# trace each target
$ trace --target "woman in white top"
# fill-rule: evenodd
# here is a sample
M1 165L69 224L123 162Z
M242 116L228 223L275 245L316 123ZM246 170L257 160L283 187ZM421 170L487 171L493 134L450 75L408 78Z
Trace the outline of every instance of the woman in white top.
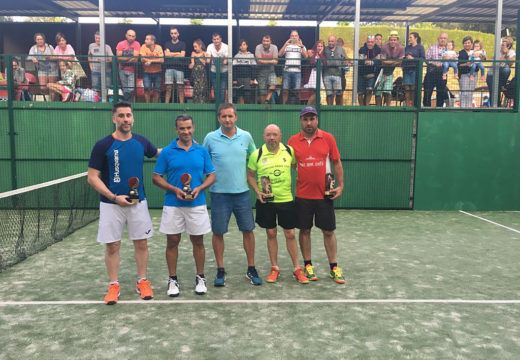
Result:
M513 44L513 40L511 37L507 37L502 40L500 51L500 58L496 60L506 60L509 62L501 62L499 65L499 73L498 94L494 95L498 97L497 106L501 106L500 101L500 95L502 90L506 84L509 77L511 73L511 68L514 64L510 61L514 61L516 58L516 53L512 48ZM486 82L488 86L490 97L491 104L493 104L493 100L494 64L488 71Z

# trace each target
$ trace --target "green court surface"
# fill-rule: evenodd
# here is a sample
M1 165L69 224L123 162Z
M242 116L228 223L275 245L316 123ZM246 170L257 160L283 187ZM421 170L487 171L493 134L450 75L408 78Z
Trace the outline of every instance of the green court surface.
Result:
M154 301L140 301L135 291L136 272L131 242L124 239L121 250L121 302L114 306L106 306L102 302L108 284L103 257L104 247L96 243L97 222L90 224L58 243L1 273L0 280L0 359L102 359L106 358L229 359L519 359L520 353L520 212L477 212L478 218L460 212L383 211L353 211L337 210L338 263L343 269L348 284L339 285L328 279L328 265L320 232L312 230L313 260L319 280L302 286L292 279L290 261L285 248L285 240L279 235L279 262L282 274L278 283L254 287L245 280L246 262L240 234L233 223L226 237L225 262L228 275L225 288L213 288L212 283L216 268L209 235L205 237L208 292L205 296L194 295L195 270L189 239L182 237L178 274L181 286L181 296L174 299L166 296L167 271L164 254L165 236L158 233L149 241L150 259L148 276L155 291ZM256 229L256 266L264 279L270 269L264 230ZM157 230L161 212L154 210L152 216Z

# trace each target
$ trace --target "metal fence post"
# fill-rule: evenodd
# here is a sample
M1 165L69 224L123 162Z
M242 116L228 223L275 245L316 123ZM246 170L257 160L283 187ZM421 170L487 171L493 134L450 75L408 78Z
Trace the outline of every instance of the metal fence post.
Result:
M13 100L15 95L14 86L14 81L12 65L13 59L12 55L6 55L6 66L7 88L8 95L7 102L8 107L9 129L10 153L11 177L11 186L13 190L18 188L17 181L16 153L16 148L15 137L17 134L15 130L14 112L13 105Z
M216 60L215 61L216 69L215 74L214 95L216 108L218 109L218 108L220 104L220 66L220 58L218 57L216 58L212 58ZM211 84L211 79L210 82Z
M318 113L318 117L320 117L321 113L321 80L322 74L321 76L322 70L322 65L321 58L317 58L316 75L316 90L315 88L316 94L316 102L315 106Z
M112 65L111 63L112 69L112 80L113 96L113 100L116 104L119 100L119 95L118 74L118 66L117 62L118 60L116 55L112 56Z
M421 109L421 97L423 81L423 72L424 60L420 58L417 64L416 76L415 87L415 94L414 105L418 111Z

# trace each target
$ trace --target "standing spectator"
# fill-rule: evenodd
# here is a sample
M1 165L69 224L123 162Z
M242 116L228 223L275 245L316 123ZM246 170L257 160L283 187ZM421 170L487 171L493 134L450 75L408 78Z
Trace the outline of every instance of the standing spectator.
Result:
M186 114L175 117L175 129L178 137L162 150L155 167L153 177L153 183L166 191L160 228L160 232L167 234L167 243L166 254L169 276L167 295L174 297L179 296L179 287L177 275L178 246L183 232L188 234L193 246L193 252L196 268L195 294L204 295L207 290L204 273L205 251L203 240L204 235L211 231L204 190L210 186L215 180L215 172L208 153L206 149L193 141L193 134L195 130L192 117ZM183 178L187 175L191 176L189 186L191 190L187 194L186 185ZM165 174L167 179L162 178Z
M208 103L208 87L207 74L206 67L208 54L206 53L206 49L205 45L201 39L196 39L193 44L193 48L194 50L191 54L191 61L188 68L192 70L193 94L193 103Z
M59 67L63 78L56 83L49 83L48 86L50 92L55 94L62 98L62 101L65 102L69 100L73 93L75 86L76 78L76 74L72 71L70 62L65 60L59 60Z
M500 101L500 95L510 76L512 63L501 62L499 65L499 75L498 90L498 94L493 94L494 73L495 69L494 70L495 64L488 70L488 74L486 78L486 83L487 83L490 95L489 98L492 105L494 97L498 96L497 106L501 106ZM494 60L503 60L514 61L516 58L516 53L512 48L513 44L513 40L511 37L507 37L502 40L500 51L500 58Z
M343 105L343 100L341 82L342 69L345 65L345 61L346 55L343 48L336 45L336 36L331 34L328 38L328 46L325 48L324 53L325 58L323 70L323 80L326 91L327 103L329 105L333 105L335 99L336 105Z
M186 57L186 45L184 41L179 40L179 32L177 28L173 27L170 30L171 40L167 41L164 45L165 65L166 63L165 80L166 90L165 99L165 103L170 103L170 99L174 97L174 85L177 89L177 92L179 103L184 103L184 72L186 65L186 59L182 59Z
M431 100L434 88L436 88L436 107L443 107L444 103L447 99L447 95L446 80L443 79L443 63L436 61L430 61L427 67L427 71L424 80L424 85L423 106L427 107L431 107ZM426 53L426 60L439 60L443 59L443 52L446 48L448 37L448 33L443 32L438 35L438 43L429 47Z
M251 102L251 87L254 83L254 73L256 62L254 54L248 51L248 45L246 40L239 40L239 50L233 59L234 73L236 80L237 89L236 93L238 97L238 103L242 104ZM248 101L244 101L246 97Z
M136 66L141 47L139 42L136 39L136 34L134 30L130 29L125 34L126 39L118 43L116 47L116 54L118 58L119 66L119 75L124 96L124 101L129 101L135 88L136 79L135 78Z
M27 60L31 60L35 65L37 72L39 86L42 93L48 92L47 84L56 82L58 78L58 73L57 64L53 55L55 54L54 50L50 45L46 43L46 39L44 33L36 33L34 36L35 45L30 48ZM53 94L50 94L51 100L53 100Z
M352 66L352 62L351 61L347 61L345 65L345 66L342 67L341 76L341 86L342 92L343 94L346 88L346 75L350 70L349 66ZM347 59L352 59L352 53L350 53L348 48L346 47L345 46L344 41L342 38L338 38L337 41L337 46L341 47L344 49L345 53Z
M214 33L212 36L212 44L208 45L207 50L208 55L211 57L207 62L211 61L210 74L210 83L215 93L215 99L217 95L216 82L216 62L220 60L220 102L223 103L225 102L226 93L228 82L228 48L227 44L223 43L220 33Z
M301 58L307 58L307 51L300 38L297 30L291 30L290 37L279 51L278 56L280 57L285 56L285 63L282 86L283 90L282 95L282 100L283 104L286 104L289 96L289 90L294 90L299 91L301 88Z
M88 59L92 77L92 88L97 91L101 91L101 68L102 62L100 44L100 39L101 39L99 31L97 31L94 36L94 43L89 44L88 55ZM112 87L112 65L111 67L113 53L111 47L107 44L105 44L106 76L106 84L107 88Z
M473 100L473 92L475 88L476 84L475 78L471 76L470 71L472 64L469 60L470 60L470 54L472 50L473 40L471 36L466 36L462 41L463 49L459 51L458 59L461 61L458 66L459 66L459 78L460 100L460 106L463 108L471 108Z
M259 92L259 103L270 103L276 87L276 79L275 66L278 62L278 49L276 45L272 44L270 35L267 34L262 37L262 43L257 45L255 49L255 55L258 66L257 69L257 77Z
M330 267L329 277L339 284L345 283L341 269L337 264L337 242L334 232L336 226L333 200L338 198L341 194L344 186L343 177L343 169L341 160L334 136L318 128L319 119L316 110L312 107L305 107L300 113L300 119L301 131L289 139L288 143L294 150L296 160L297 174L296 195L295 204L297 216L297 226L300 230L299 239L302 255L304 260L305 274L309 280L313 281L317 280L311 258L311 230L313 223L322 231L324 243ZM332 198L325 198L326 176L331 173L332 168L336 179L337 187L331 190Z
M425 52L424 48L421 44L421 38L417 32L413 32L409 34L408 41L409 45L405 46L405 61L403 61L403 84L405 88L405 100L406 106L414 107L415 99L415 88L418 65L418 59L425 59Z
M316 100L317 82L317 71L316 67L319 58L322 65L325 58L324 52L325 46L323 40L318 40L315 44L312 49L308 51L309 63L310 71L306 73L304 81L304 88L314 90L308 100L308 104L315 104ZM324 89L323 76L322 71L320 74L320 89Z
M359 49L359 54L358 83L358 99L359 105L369 105L371 100L373 90L377 75L378 67L377 59L380 59L381 48L376 45L374 36L369 35L363 47Z
M217 267L217 273L214 283L216 287L225 286L225 271L223 259L224 251L224 234L228 232L229 220L233 212L239 229L242 233L244 250L245 250L248 266L246 277L254 285L261 285L262 281L255 267L255 237L253 231L255 226L251 204L249 189L246 174L247 159L256 148L250 133L239 128L235 124L237 120L237 115L235 105L228 103L224 103L219 106L218 113L218 120L221 125L220 128L206 135L203 145L208 150L216 171L216 180L210 189L211 204L212 208L211 215L211 225L213 233L212 241Z
M54 49L55 54L60 56L59 60L73 61L77 61L73 47L69 44L68 44L66 39L64 35L60 32L58 32L55 38L57 46Z
M156 37L152 33L145 36L145 45L141 47L140 52L144 70L143 78L145 102L150 103L150 92L153 88L153 103L158 103L160 95L161 89L162 73L161 64L164 63L164 55L162 47L156 43Z
M381 51L383 74L378 86L375 90L376 100L376 105L382 106L381 95L384 97L384 102L387 106L391 106L391 96L393 88L393 75L395 67L400 65L405 54L404 49L399 43L398 31L391 31L388 40L388 44L382 46Z
M277 281L280 273L278 265L277 221L283 230L286 240L286 246L293 265L293 275L299 283L305 284L310 283L299 265L298 252L298 247L295 236L296 214L291 188L292 181L291 174L291 167L296 165L294 149L281 143L282 134L278 126L270 123L264 130L263 137L265 144L259 149L255 150L249 159L247 173L248 182L257 195L256 208L256 221L259 226L266 229L268 251L272 266L270 274L266 278L266 282L273 283ZM269 183L262 186L262 182L269 178ZM268 186L270 191L270 195L264 192ZM271 200L267 201L266 196L272 196Z

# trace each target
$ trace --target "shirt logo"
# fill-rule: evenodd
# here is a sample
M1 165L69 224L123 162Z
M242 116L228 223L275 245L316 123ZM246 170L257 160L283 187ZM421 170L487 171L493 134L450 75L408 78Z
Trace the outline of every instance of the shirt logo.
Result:
M119 167L120 167L119 163L119 159L118 150L114 150L114 175L113 182L116 183L120 183L121 181L120 176L120 172Z

